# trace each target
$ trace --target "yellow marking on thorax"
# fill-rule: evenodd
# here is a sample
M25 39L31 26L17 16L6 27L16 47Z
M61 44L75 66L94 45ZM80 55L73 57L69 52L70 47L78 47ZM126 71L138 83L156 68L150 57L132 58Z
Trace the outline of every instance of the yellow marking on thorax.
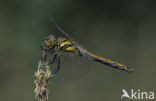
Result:
M68 41L66 41L62 43L61 42L60 47L62 47L66 45L72 45L72 43Z
M64 49L65 51L74 52L76 51L76 48L73 46L69 46L71 47L68 47ZM66 45L72 45L72 42L69 40L66 41L61 43L60 46L60 47L64 47Z
M71 47L66 48L66 51L75 51L75 47L71 46Z

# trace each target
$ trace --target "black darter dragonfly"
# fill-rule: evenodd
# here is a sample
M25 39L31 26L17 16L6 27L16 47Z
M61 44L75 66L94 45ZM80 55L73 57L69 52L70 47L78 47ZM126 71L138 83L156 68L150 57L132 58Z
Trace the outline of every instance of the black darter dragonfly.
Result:
M60 55L64 53L71 52L69 53L73 53L79 56L83 57L87 59L93 60L100 63L108 65L116 69L117 69L128 72L132 72L135 70L131 68L128 68L126 65L122 64L119 63L102 57L96 55L88 51L80 45L67 33L59 27L53 18L51 18L52 22L55 24L57 29L67 37L61 38L57 38L53 35L49 35L44 41L44 48L46 51L54 54L54 56L52 60L51 64L56 63L57 63L57 68L54 72L55 75L59 70L60 68Z

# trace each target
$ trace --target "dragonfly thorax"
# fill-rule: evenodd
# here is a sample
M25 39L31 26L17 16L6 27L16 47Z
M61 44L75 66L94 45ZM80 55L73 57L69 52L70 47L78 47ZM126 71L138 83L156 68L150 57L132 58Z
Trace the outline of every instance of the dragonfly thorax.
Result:
M58 38L57 43L58 41L58 47L60 51L71 52L75 52L76 50L76 48L73 44L72 39L63 37L64 38Z

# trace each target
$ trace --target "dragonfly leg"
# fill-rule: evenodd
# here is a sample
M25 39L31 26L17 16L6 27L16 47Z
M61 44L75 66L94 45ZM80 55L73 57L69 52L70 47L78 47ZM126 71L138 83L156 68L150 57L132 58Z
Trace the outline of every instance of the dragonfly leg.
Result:
M44 50L47 51L47 50L43 45L43 48L40 44L39 46L42 51Z
M57 68L55 69L53 74L56 74L60 69L60 56L57 56Z
M56 62L57 54L55 54L52 60L49 64L54 64Z

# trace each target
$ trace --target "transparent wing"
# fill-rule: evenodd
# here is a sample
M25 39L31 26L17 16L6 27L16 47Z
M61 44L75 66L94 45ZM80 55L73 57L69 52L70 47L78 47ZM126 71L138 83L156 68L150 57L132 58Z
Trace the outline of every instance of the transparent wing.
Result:
M50 20L55 24L55 25L58 30L67 37L73 39L74 41L74 38L73 38L66 32L56 23L53 17L52 16Z
M78 56L74 54L70 53L66 53L62 54L60 58L61 58L60 70L56 75L56 81L63 83L68 82L73 80L78 79L86 75L89 71L91 67L91 61L86 59L86 58Z

